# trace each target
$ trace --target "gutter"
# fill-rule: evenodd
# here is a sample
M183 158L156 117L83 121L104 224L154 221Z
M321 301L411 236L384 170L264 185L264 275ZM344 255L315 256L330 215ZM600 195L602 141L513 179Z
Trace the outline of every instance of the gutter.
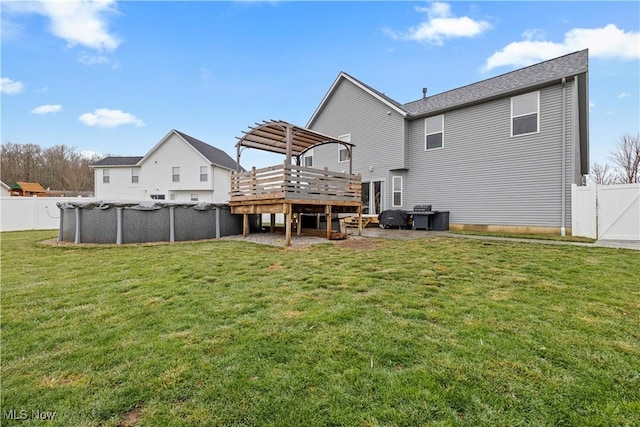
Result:
M566 236L566 193L565 189L566 185L566 78L562 77L562 119L561 142L561 227L560 231L562 236Z

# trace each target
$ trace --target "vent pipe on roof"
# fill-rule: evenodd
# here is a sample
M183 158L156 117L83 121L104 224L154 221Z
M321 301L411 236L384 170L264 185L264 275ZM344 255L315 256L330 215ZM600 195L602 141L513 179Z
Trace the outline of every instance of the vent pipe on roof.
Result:
M427 94L427 90L428 90L425 86L422 90L423 95L423 99L426 98Z

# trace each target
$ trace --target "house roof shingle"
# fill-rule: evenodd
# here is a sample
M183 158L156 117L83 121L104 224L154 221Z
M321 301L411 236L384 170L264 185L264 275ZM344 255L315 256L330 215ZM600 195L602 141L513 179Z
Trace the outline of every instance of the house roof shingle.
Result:
M48 191L44 189L39 183L27 182L15 182L11 187L11 189L19 189L25 192L42 193Z
M182 138L205 157L212 163L219 166L232 170L236 170L238 164L226 153L219 149L181 132L176 130L173 130Z
M130 157L122 156L112 156L110 157L106 157L92 164L92 166L132 166L137 164L143 157L139 156L128 156Z
M343 71L342 74L343 74L372 92L376 94L388 102L399 108L404 110L402 104L391 98L384 93L379 91L356 78Z
M564 77L570 77L588 72L588 51L586 49L510 72L488 79L462 87L407 103L400 106L409 114L414 117L426 115L479 102L536 87L541 87L552 82L558 81Z
M171 131L178 135L213 164L219 166L232 170L236 170L236 161L231 158L227 153L217 148L203 142L175 129ZM107 157L96 162L91 165L95 167L118 166L134 166L155 150L155 146L146 156L115 156Z

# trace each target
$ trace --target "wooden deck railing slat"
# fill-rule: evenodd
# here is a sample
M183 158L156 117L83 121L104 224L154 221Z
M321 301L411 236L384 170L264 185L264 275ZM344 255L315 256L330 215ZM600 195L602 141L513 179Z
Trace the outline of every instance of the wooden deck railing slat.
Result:
M333 171L287 165L280 165L232 174L231 183L231 201L242 201L259 200L267 198L282 198L318 200L334 200L359 201L361 197L361 177Z

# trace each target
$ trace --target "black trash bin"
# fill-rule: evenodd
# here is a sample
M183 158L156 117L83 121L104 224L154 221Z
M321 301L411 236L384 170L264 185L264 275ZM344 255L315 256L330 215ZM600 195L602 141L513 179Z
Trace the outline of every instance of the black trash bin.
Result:
M432 230L437 231L444 231L449 230L449 211L435 211L432 222Z

